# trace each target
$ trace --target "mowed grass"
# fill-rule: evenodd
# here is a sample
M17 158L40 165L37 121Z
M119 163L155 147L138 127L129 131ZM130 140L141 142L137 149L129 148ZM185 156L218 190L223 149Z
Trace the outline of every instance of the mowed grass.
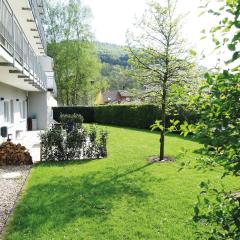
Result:
M212 171L199 171L189 168L179 172L180 162L189 160L193 161L201 156L196 153L202 146L196 142L172 135L166 137L166 154L176 157L176 163L149 164L145 157L158 154L159 142L159 134L139 130L114 127L106 127L109 132L109 158L99 160L53 164L41 164L34 166L21 198L8 225L5 238L9 240L45 239L98 240L129 240L146 239L179 240L194 239L194 226L191 219L193 215L193 207L199 190L198 186L201 181L209 179L219 184L221 173L219 169ZM229 178L224 179L230 189L236 190L240 187L235 178ZM180 153L182 148L188 149L187 153L183 158Z

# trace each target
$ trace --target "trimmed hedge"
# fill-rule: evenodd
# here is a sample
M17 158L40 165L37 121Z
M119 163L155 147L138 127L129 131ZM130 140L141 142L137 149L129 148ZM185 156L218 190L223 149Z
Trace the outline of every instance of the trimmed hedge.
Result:
M147 129L151 125L157 120L161 118L161 110L158 106L154 105L103 105L105 106L82 107L83 106L75 107L59 107L53 108L53 112L54 120L59 121L59 117L61 113L66 114L81 114L84 118L84 122L89 123L93 123L108 124L127 127L132 127L136 128ZM170 119L177 119L181 122L186 120L191 123L196 122L197 116L195 113L186 111L183 107L178 107L171 113L167 114L167 124Z
M157 106L149 105L105 105L107 106L102 106L94 107L94 114L95 122L103 124L109 124L121 126L140 128L149 128L150 125L154 123L156 119L159 119L161 115L161 111Z
M75 107L54 107L53 110L53 119L58 122L60 122L60 115L63 114L81 114L84 118L84 122L89 123L93 123L94 121L94 111L93 107L87 107L77 106Z

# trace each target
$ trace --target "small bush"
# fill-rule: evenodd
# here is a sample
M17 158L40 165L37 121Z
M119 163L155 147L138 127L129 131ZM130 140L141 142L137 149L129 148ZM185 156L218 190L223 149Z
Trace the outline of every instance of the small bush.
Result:
M84 120L83 116L81 114L75 114L77 113L72 114L60 114L60 122L64 124L64 123L71 122L78 124L79 124L81 128L81 126Z
M73 130L73 129L77 127L77 128L81 128L82 126L82 124L84 119L81 114L77 114L73 113L75 114L60 114L60 121L68 133L69 132Z
M69 115L75 114L79 114L83 116L84 118L84 122L89 123L93 123L94 121L94 108L92 107L77 106L75 107L54 107L53 110L53 117L55 121L60 122L60 115L63 114L71 114Z
M70 160L91 159L97 159L102 158L107 156L107 131L99 130L94 125L90 129L82 127L80 128L74 128L70 131L61 129L51 129L44 132L41 136L41 157L42 161L66 161Z

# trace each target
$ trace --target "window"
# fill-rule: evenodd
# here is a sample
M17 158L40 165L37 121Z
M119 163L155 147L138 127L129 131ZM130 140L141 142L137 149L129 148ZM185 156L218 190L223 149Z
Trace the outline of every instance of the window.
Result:
M8 101L5 101L4 104L4 122L10 122L10 106Z
M13 123L14 123L14 102L12 99L10 102L10 122Z
M22 105L23 103L23 118L26 119L27 117L27 106L26 101L23 101Z
M23 102L19 102L19 107L20 115L22 119L26 119L27 117L27 110L26 101L21 101Z

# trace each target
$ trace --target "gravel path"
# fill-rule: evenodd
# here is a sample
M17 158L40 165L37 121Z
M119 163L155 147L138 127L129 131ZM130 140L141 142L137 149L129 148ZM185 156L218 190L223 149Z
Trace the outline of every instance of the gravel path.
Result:
M10 166L6 167L0 167L0 236L1 234L4 226L15 205L15 203L24 184L26 180L30 170L30 166L18 166L16 167Z

